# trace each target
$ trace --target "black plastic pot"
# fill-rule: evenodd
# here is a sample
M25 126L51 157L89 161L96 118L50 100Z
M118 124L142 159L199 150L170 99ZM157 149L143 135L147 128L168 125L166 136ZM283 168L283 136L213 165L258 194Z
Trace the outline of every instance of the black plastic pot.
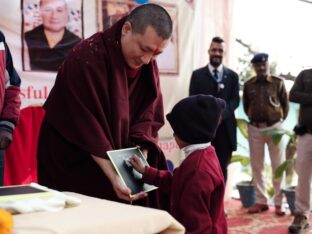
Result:
M256 193L254 185L249 181L241 181L243 182L239 182L236 186L239 192L241 201L243 206L243 207L247 208L255 204L256 200Z

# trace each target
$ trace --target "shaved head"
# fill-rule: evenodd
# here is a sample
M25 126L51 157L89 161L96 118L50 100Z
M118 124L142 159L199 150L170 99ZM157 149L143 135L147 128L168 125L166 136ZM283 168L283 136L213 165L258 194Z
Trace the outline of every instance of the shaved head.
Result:
M156 31L158 35L164 39L167 39L171 37L173 27L171 18L167 11L162 7L158 5L154 4L146 4L138 7L133 10L129 15L127 19L131 24L134 33L144 34L147 27L150 26Z

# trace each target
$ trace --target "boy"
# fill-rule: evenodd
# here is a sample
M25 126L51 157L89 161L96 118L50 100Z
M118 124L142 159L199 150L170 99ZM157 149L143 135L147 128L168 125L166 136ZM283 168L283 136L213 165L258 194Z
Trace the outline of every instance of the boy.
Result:
M212 233L217 234L223 234L227 233L227 227L223 203L224 192L225 188L224 183L224 179L220 165L214 149L210 142L214 138L222 113L225 108L225 102L221 99L208 95L195 95L182 100L175 105L171 113L166 116L174 132L174 137L180 149L184 151L186 157L177 170L176 168L172 175L170 171L160 170L144 165L138 157L134 156L130 157L130 162L135 169L143 175L143 181L160 187L160 189L170 192L170 212L176 219L184 225L186 229L186 233L191 234L199 233L204 234Z

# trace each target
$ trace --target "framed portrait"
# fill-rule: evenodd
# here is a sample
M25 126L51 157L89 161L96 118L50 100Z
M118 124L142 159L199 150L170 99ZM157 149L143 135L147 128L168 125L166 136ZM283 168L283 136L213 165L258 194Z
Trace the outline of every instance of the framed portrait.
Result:
M83 16L82 12L83 0L21 0L22 12L22 54L23 70L27 71L56 72L61 64L62 64L68 52L78 43L83 39Z
M149 1L149 3L154 3L160 5L166 9L170 15L172 19L173 23L173 34L169 41L168 45L165 49L162 54L158 55L157 59L157 63L159 68L159 73L173 74L177 74L179 70L178 44L178 34L177 19L178 13L177 6L173 4L169 4L155 1ZM100 31L108 29L110 27L120 19L125 16L133 9L139 5L135 1L131 0L98 0L98 30Z

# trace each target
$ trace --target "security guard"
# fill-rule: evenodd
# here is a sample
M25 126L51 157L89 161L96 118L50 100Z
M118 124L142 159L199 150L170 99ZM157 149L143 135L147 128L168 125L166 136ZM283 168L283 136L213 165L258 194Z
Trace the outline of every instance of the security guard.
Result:
M262 131L273 129L282 129L282 121L287 117L288 111L288 98L283 79L269 74L268 54L264 53L259 53L254 56L251 62L256 73L256 76L251 78L244 84L243 99L243 103L245 112L249 118L250 122L248 126L248 136L250 152L251 164L255 188L256 188L256 204L248 209L248 213L257 213L268 210L268 199L266 195L265 183L262 174L264 170L264 147L267 143L271 160L272 170L273 172L281 164L285 157L285 152L282 140L278 145L273 145L272 137L267 135ZM282 202L281 183L282 179L277 180L273 179L273 186L275 193L274 201L275 205L275 214L279 216L286 214L281 208Z

